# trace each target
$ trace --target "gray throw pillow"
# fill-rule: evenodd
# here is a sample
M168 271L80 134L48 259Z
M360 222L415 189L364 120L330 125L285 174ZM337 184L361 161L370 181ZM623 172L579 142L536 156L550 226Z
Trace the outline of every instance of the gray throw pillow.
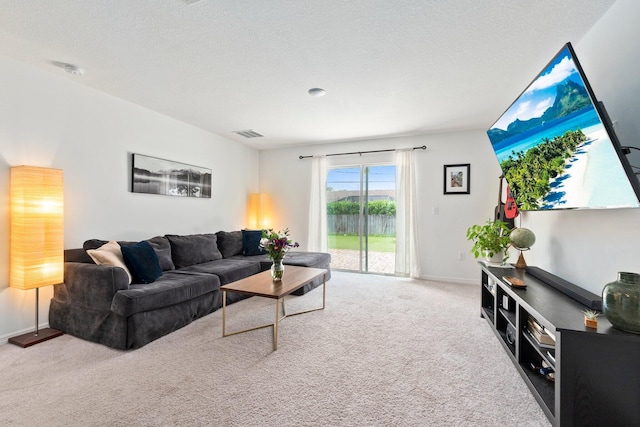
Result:
M237 255L242 254L243 248L243 243L242 232L239 230L230 232L220 231L216 233L217 237L217 246L221 253L224 258L228 258Z
M199 264L211 261L222 259L222 255L218 249L217 244L217 238L216 234L175 235L174 235L166 235L171 245L171 252L173 261L176 268L182 268L192 265Z
M175 269L175 266L172 259L171 246L169 240L165 237L161 236L157 236L147 240L151 246L154 250L158 258L162 271L172 270Z

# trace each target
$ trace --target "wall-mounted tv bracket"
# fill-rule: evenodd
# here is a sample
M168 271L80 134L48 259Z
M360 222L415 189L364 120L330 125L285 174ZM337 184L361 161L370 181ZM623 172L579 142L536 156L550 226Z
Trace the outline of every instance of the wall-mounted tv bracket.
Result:
M631 149L634 149L640 151L640 148L632 146L623 146L622 149L623 154L628 155L631 153ZM632 165L630 166L636 171L634 172L636 175L640 175L640 167Z

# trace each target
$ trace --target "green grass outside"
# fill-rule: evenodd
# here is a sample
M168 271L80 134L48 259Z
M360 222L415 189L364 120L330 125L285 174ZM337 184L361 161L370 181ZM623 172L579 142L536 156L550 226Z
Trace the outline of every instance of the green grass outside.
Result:
M335 249L360 250L360 240L358 235L330 235L328 237L328 244L330 249ZM396 244L396 240L395 236L369 236L368 240L369 246L369 251L374 252L395 252ZM363 237L363 245L365 243Z

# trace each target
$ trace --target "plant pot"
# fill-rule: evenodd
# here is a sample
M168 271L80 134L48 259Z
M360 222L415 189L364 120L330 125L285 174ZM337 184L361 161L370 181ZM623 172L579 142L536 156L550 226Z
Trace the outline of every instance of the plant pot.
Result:
M499 252L494 254L493 256L489 257L488 253L485 252L485 254L484 258L488 265L493 266L501 266L505 265L509 257L509 253Z
M597 319L591 319L585 318L584 321L585 326L589 328L596 329L597 329L598 322Z

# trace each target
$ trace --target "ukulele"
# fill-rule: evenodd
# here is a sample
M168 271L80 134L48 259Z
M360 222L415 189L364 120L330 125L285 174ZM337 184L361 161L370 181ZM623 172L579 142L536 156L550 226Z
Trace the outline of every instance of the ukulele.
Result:
M506 203L504 209L505 217L508 219L513 219L518 216L518 210L515 199L512 194L508 185L507 184Z
M495 221L499 220L505 222L508 228L512 229L515 225L513 218L516 216L509 218L506 214L505 207L505 203L502 202L502 183L504 178L504 174L499 177L499 186L498 199L498 203L495 209ZM512 205L515 206L515 199Z

